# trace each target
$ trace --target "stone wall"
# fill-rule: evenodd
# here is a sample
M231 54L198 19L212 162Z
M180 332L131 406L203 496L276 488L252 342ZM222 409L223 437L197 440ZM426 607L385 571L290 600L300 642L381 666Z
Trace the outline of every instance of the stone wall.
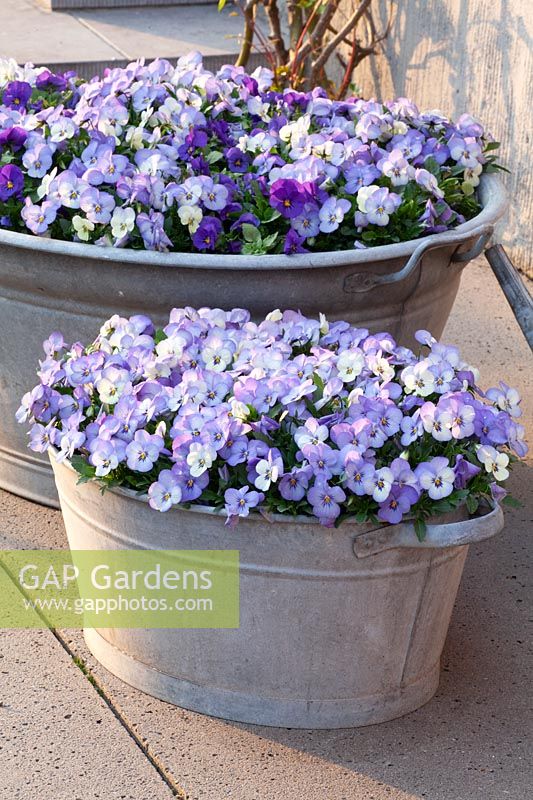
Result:
M505 177L511 201L509 220L498 233L516 265L533 277L533 15L533 0L396 0L394 20L389 38L382 46L380 54L361 63L355 79L364 96L387 99L396 96L408 96L425 108L438 108L455 115L468 111L479 117L502 144L500 160L513 173ZM389 2L377 0L380 13L384 19ZM349 7L354 0L346 0Z

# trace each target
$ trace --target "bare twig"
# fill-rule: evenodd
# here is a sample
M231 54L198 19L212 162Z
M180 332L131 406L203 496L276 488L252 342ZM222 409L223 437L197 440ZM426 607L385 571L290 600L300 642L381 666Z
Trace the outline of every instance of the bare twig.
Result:
M337 47L341 44L343 40L357 25L359 21L371 3L371 0L361 0L359 6L338 33L329 42L322 50L315 62L313 62L313 71L317 71L325 65Z

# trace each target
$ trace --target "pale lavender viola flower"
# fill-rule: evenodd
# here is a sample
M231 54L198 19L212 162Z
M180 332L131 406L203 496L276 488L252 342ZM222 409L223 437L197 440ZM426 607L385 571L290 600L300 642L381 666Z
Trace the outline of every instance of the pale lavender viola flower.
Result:
M327 527L333 527L336 518L341 514L340 503L344 502L346 495L340 486L332 486L323 479L317 478L313 486L307 493L307 498L309 503L312 507L313 513L318 519L321 524Z
M458 440L466 438L470 436L474 433L475 410L471 404L464 402L461 398L450 396L442 399L439 403L439 407L450 416L450 430L453 438Z
M226 490L224 495L225 505L225 509L227 516L226 525L232 525L236 520L233 518L243 517L247 517L251 509L255 508L263 501L264 497L263 493L251 490L249 486L245 486L239 489L231 488Z
M59 433L53 422L50 422L45 426L39 423L34 424L30 431L30 437L29 448L35 452L46 453L50 447L57 444Z
M434 500L440 500L450 495L454 489L455 475L454 469L450 467L448 458L439 456L433 458L428 462L424 462L418 465L414 471L417 478L422 489L426 490L430 498Z
M379 509L377 515L379 519L390 524L396 524L400 522L404 515L408 514L412 505L411 498L408 491L394 484L386 500L379 505Z
M174 505L179 504L182 498L182 492L178 477L170 470L162 470L159 474L156 482L151 484L148 491L149 504L152 508L161 512L166 512Z
M133 441L128 444L126 448L127 464L130 469L140 472L149 472L153 467L159 456L164 445L164 442L161 436L148 434L146 431L136 431Z
M30 198L26 198L24 207L21 212L21 216L25 223L27 228L35 235L42 235L46 233L49 227L56 219L59 206L55 202L49 201L45 201L40 205L31 203Z
M325 444L320 444L316 446L310 445L304 445L302 452L309 463L316 477L328 480L340 472L340 454Z
M279 483L279 494L286 500L296 502L302 500L305 496L309 485L309 481L312 475L312 471L311 467L294 467L291 471L283 475Z
M351 492L359 496L367 495L366 485L370 485L374 478L376 470L373 464L363 459L360 454L353 452L347 454L345 458L345 477L344 484Z
M320 223L319 228L322 233L330 233L338 229L340 225L343 221L346 214L351 208L351 204L348 200L342 199L339 200L334 197L330 197L321 207L318 215Z
M53 153L52 149L43 143L27 150L22 158L22 162L29 176L33 178L43 178L51 168L53 159Z
M88 219L95 224L107 224L111 219L112 213L115 207L115 200L110 194L100 191L92 187L85 190L80 198L80 207L85 213Z
M365 205L365 211L368 222L383 227L389 223L390 215L394 213L399 207L401 203L401 198L397 194L390 192L386 187L381 187L367 198Z

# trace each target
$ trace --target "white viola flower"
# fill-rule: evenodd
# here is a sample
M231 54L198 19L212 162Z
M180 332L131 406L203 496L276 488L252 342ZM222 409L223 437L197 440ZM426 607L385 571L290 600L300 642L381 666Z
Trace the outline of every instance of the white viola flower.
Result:
M476 454L478 459L483 465L487 473L491 473L497 481L504 481L510 476L507 467L509 463L509 458L507 454L497 451L494 447L487 445L483 445L478 448Z
M217 342L211 346L205 347L202 351L202 358L207 368L216 372L222 372L232 363L233 357L233 353L231 348L221 342Z
M18 74L19 67L15 59L11 58L7 59L1 57L0 62L0 87L4 87L7 84L15 80Z
M250 114L260 117L264 122L269 122L271 118L270 108L270 104L262 102L260 98L255 96L251 96L248 100L246 105Z
M94 230L95 226L93 222L92 222L86 218L79 215L75 215L72 220L72 224L77 236L80 240L85 242L89 241L90 235Z
M329 323L326 316L322 313L319 313L320 332L322 335L326 335L328 333L329 329Z
M435 376L426 366L423 361L413 366L408 366L402 371L401 378L404 384L407 393L412 393L421 397L425 397L435 392Z
M192 234L196 232L203 218L203 213L200 207L195 205L183 205L178 208L178 215L181 223L188 226L189 232Z
M381 381L386 382L391 381L395 376L395 370L393 365L380 353L367 357L368 366L374 374L379 377Z
M282 312L278 309L276 309L272 311L266 316L266 320L269 321L274 322L278 322L282 320L283 316Z
M337 360L336 365L339 377L345 383L354 381L357 376L360 375L365 365L365 359L362 351L358 349L348 350L341 353Z
M273 464L271 460L263 459L256 464L255 468L257 475L254 481L254 485L261 491L266 491L270 488L271 484L277 482L279 475L279 469L277 465Z
M117 239L121 239L132 231L135 226L135 211L130 207L116 207L111 218L111 231L113 236Z
M375 185L368 186L363 186L358 190L357 195L357 204L358 208L362 213L366 213L366 204L368 200L374 193L378 191L380 187Z
M217 452L213 453L212 449L200 443L194 443L190 445L188 456L186 460L192 477L198 477L211 467Z
M329 436L329 428L325 425L321 425L314 418L310 418L305 425L298 428L294 434L294 439L297 445L301 449L307 445L317 446L327 440Z
M64 141L73 137L76 133L77 127L71 118L65 117L61 117L50 125L50 141L56 143Z
M245 403L238 401L234 399L230 399L230 407L229 416L234 419L244 421L248 419L250 411L248 407Z
M39 199L42 199L49 194L50 184L55 180L58 170L56 166L51 172L44 176L42 181L40 185L37 189L37 195Z
M366 494L371 495L376 502L380 503L386 500L390 492L394 479L394 475L391 469L384 467L376 471L363 480L363 486Z
M473 188L477 187L480 182L480 176L483 169L482 165L478 163L475 167L468 167L464 169L463 178L464 184L467 184Z

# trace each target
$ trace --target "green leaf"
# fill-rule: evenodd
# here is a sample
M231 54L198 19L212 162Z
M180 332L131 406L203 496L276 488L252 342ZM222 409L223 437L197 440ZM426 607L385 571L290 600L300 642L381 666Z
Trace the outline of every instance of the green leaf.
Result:
M242 228L243 236L246 242L257 244L261 241L261 235L259 229L253 225L249 223L243 223Z
M221 12L224 8L226 4L226 0L219 0L217 8L218 8L218 12Z
M219 161L224 158L223 154L219 151L211 151L211 152L207 154L206 158L207 162L211 165Z
M501 502L505 505L512 508L523 508L523 503L510 495L506 495Z
M161 329L157 329L154 336L154 341L156 345L168 338L166 333Z
M491 142L486 145L484 152L487 152L498 149L501 147L500 142Z
M466 497L466 505L468 510L470 514L474 514L477 511L479 504L478 498L471 494Z
M419 541L421 542L425 539L427 531L427 527L426 522L422 519L416 519L414 523L415 532Z

